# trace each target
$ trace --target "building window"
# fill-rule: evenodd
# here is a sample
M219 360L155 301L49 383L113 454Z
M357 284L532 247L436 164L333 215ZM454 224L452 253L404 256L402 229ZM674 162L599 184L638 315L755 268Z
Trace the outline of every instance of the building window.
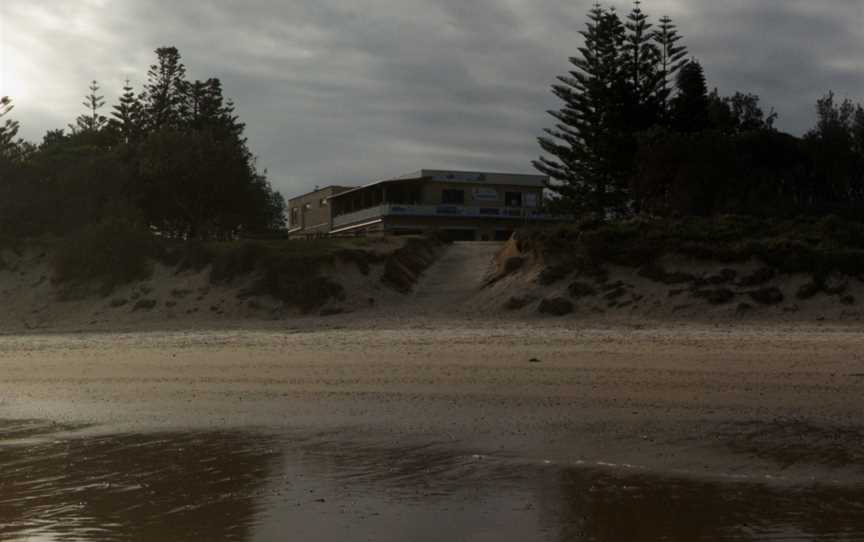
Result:
M505 206L510 207L522 207L522 192L505 192Z
M326 207L328 204L328 198L323 198L319 200L319 207Z
M299 226L299 209L295 207L290 209L290 224L294 227Z
M465 201L465 194L464 190L450 189L446 189L442 191L442 204L454 204L463 205Z

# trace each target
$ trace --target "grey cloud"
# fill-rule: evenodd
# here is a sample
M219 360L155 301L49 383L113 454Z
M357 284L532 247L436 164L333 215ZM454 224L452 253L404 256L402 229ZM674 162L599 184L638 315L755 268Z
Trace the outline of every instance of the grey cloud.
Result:
M21 21L44 73L28 72L42 107L34 102L16 111L31 138L73 119L87 82L94 77L104 82L111 98L128 75L140 85L155 47L168 43L179 47L192 77L219 76L247 125L251 145L276 186L289 195L323 183L364 181L426 167L443 167L530 171L530 162L539 152L534 138L551 122L544 111L558 105L548 88L580 44L578 33L592 0L305 0L191 1L167 0L30 0L27 10L14 7L26 3L0 3L0 42L23 38L25 32L10 30L16 19ZM800 0L717 1L648 0L643 7L656 18L665 13L673 15L692 53L703 61L711 84L727 94L739 90L760 93L764 104L778 108L781 129L800 133L812 125L814 100L831 87L841 95L864 97L860 60L862 9L860 1L834 0L828 5ZM43 28L34 13L40 9L66 14L68 26ZM623 13L630 3L614 2Z

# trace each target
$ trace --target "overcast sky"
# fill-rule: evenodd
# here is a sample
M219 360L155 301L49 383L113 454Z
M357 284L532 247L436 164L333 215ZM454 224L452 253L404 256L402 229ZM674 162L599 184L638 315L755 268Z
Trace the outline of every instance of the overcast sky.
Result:
M555 76L568 69L567 58L577 51L589 0L0 0L0 95L11 95L17 105L14 115L28 139L39 140L47 129L66 126L82 111L80 103L90 80L98 78L112 103L127 77L139 88L157 46L174 45L180 49L191 78L221 77L227 95L235 100L253 150L275 186L289 196L318 184L360 183L424 168L442 168L531 172L530 160L539 155L535 139L550 122L544 111L558 105L548 89ZM779 128L799 134L814 123L814 101L829 89L857 100L864 99L864 0L645 0L643 7L655 19L666 13L675 19L691 53L702 61L711 85L728 94L738 90L757 93L780 113ZM629 2L612 2L622 12L629 10Z

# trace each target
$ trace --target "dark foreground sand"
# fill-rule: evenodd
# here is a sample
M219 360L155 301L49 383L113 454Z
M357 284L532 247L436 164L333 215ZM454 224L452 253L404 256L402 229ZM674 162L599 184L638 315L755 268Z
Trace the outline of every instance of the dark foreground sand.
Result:
M725 517L707 539L735 532L735 539L762 539L743 527L760 517L760 506L746 504L752 496L770 504L796 487L787 515L764 528L777 540L807 539L818 531L801 524L801 511L829 501L819 490L847 492L832 521L838 537L864 532L857 521L864 484L864 334L853 328L824 326L704 327L673 324L594 329L542 322L496 324L480 320L421 322L379 321L376 330L353 323L344 327L119 334L0 336L0 421L0 464L20 464L22 456L57 455L56 442L79 443L81 458L66 457L62 473L119 450L118 466L152 450L153 442L179 442L174 456L184 473L208 480L207 461L230 458L228 465L242 465L252 456L233 457L237 450L257 450L283 467L261 474L263 487L228 491L266 504L206 535L212 539L275 540L290 532L305 539L456 540L612 540L699 539L700 531L676 531L674 526L703 521L678 517L687 509L653 521L640 513L658 506L656 499L686 500L696 508L732 506L725 494L654 482L579 478L599 467L610 476L645 476L707 484L741 484L754 494L729 489L746 515ZM623 509L580 500L578 519L541 521L542 502L559 501L562 487L581 496L606 487L635 487L639 503L608 497L641 518L644 537L614 528ZM0 534L10 538L32 536L34 521L0 497ZM455 514L456 519L435 536L435 514ZM554 490L532 469L556 468ZM460 497L454 510L447 497L467 491L483 506ZM160 533L164 539L185 539L194 529ZM99 483L110 484L122 468L108 467ZM392 475L415 481L423 473L420 485L392 485ZM33 494L0 483L0 489L26 499ZM188 506L206 499L192 495L168 508ZM598 530L579 534L580 521L595 521ZM326 457L313 468L295 458ZM398 529L408 520L425 535ZM284 496L278 507L261 490ZM317 505L317 513L298 516L298 510ZM140 509L134 524L140 528L148 515ZM41 489L62 483L49 476ZM69 505L48 500L45 510ZM185 518L189 526L201 524L194 514ZM138 531L136 536L155 537L157 531ZM541 495L527 490L530 485L545 488ZM337 528L358 529L348 538ZM359 491L373 480L377 491ZM204 450L206 461L188 450ZM236 537L223 534L242 526ZM413 514L402 509L416 501ZM203 488L202 495L224 490ZM88 477L72 486L92 483Z

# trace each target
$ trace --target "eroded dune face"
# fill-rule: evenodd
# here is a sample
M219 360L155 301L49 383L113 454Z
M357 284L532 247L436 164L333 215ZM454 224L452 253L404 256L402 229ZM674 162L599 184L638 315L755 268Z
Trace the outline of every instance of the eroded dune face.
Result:
M864 282L861 277L840 273L791 272L754 258L732 261L667 253L641 260L633 256L627 265L620 261L586 256L577 241L514 238L507 242L459 242L446 244L430 238L388 238L312 241L305 249L286 244L223 247L196 265L187 265L182 257L172 263L153 261L151 276L104 290L93 284L69 284L55 280L50 251L3 251L0 269L0 329L7 331L49 331L177 329L294 325L366 325L372 321L448 320L527 321L557 317L580 325L665 322L742 323L753 322L858 322L864 315L857 302L864 297Z

